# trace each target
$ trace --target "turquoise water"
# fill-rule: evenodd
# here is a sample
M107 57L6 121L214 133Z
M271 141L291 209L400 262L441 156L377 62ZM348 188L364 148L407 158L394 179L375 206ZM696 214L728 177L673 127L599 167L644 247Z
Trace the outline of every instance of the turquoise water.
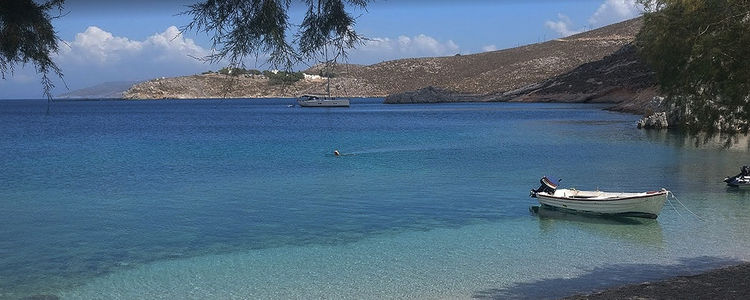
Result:
M640 131L633 126L638 116L609 112L596 105L491 103L482 104L382 105L382 99L357 99L349 109L288 108L291 99L260 100L98 101L55 102L46 116L46 101L0 101L0 298L15 299L31 295L55 295L65 299L456 298L547 298L680 274L687 274L750 259L750 193L727 189L720 180L750 160L745 144L726 150L712 144L695 147L693 141L675 133ZM596 218L546 211L534 216L528 208L536 203L527 196L543 174L563 177L563 186L590 189L636 191L669 188L700 220L675 201L666 206L657 220ZM346 155L333 157L334 148Z

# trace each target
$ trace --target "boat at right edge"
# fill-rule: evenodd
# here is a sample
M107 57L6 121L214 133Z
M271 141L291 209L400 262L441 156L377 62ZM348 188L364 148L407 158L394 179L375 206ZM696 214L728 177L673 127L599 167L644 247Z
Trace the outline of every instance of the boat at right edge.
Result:
M744 189L750 188L750 168L747 166L742 166L740 173L734 176L725 178L723 182L726 182L728 186L733 187Z
M668 192L665 188L658 191L651 191L635 193L610 192L596 191L583 191L575 189L558 189L559 182L550 179L545 176L540 180L541 186L535 190L531 190L530 196L537 199L541 205L559 209L588 213L599 214L629 216L655 219L663 207L667 199Z

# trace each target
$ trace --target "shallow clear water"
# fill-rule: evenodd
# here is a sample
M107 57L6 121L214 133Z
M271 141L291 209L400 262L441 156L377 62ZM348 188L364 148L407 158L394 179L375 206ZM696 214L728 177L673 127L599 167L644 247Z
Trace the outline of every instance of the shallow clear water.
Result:
M727 189L720 180L750 160L746 144L725 151L711 144L694 147L693 141L675 133L640 131L633 126L637 116L608 112L595 105L490 103L484 104L382 105L379 99L357 99L349 109L287 108L292 99L248 100L110 101L53 102L49 116L44 101L0 101L0 299L47 294L73 299L145 299L392 298L532 298L557 297L627 283L689 273L750 259L749 193ZM563 186L590 189L636 191L669 188L701 221L676 202L665 207L658 220L596 218L546 211L534 216L528 208L536 203L527 195L543 174L563 177ZM337 149L345 156L333 157L332 150Z

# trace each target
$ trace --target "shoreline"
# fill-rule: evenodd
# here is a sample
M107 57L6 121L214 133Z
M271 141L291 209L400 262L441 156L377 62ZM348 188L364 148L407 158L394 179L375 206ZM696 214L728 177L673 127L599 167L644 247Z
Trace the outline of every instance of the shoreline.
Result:
M750 299L750 262L742 262L740 264L716 269L695 275L679 276L652 282L646 282L615 287L602 291L585 294L578 294L562 298L568 300L577 300L590 299L595 300L602 299Z
M377 96L352 96L346 98L355 99L375 99L379 98L384 99L383 104L390 105L437 104L466 103L537 103L564 104L587 104L608 105L604 110L632 115L643 115L640 110L629 107L624 107L619 103L604 102L556 101L485 101L478 100L476 101L447 101L425 102L404 102L390 103L386 101L387 97ZM280 99L297 99L297 97L271 96L266 97L213 97L191 98L98 98L53 98L51 102L75 102L120 101L143 102L152 101L177 100L206 100L215 101L257 99L261 100ZM47 101L47 99L0 99L0 101L7 100L13 101L26 100L32 100Z

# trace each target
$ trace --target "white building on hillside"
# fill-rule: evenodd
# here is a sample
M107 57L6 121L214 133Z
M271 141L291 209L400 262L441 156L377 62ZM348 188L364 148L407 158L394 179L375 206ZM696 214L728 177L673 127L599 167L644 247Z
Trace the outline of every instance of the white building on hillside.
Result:
M306 80L323 80L323 77L322 77L318 75L312 75L304 73L303 73L305 81Z

